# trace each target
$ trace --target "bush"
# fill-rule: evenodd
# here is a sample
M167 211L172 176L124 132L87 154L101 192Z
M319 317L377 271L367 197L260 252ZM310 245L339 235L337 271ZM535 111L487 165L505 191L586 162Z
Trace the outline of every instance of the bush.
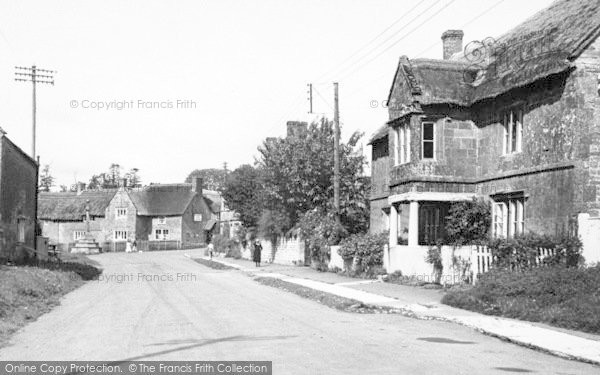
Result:
M450 207L449 213L446 219L446 231L449 243L458 246L473 244L486 240L488 236L490 226L492 221L491 215L490 204L481 199L473 198L474 200L455 203Z
M217 234L212 237L211 242L213 244L215 252L222 253L227 253L231 246L234 241L230 239L226 236L219 234Z
M354 234L340 242L340 247L338 251L339 255L345 260L356 259L357 263L357 272L364 272L370 275L375 275L376 271L383 265L383 250L388 241L389 236L385 233L375 234L370 234Z
M451 291L443 297L442 303L491 315L501 315L506 317L546 323L561 327L600 334L600 266L585 268L577 268L561 265L553 267L542 267L519 272L512 272L508 270L496 269L481 275L475 287L464 291Z
M307 212L303 214L298 223L298 227L301 235L309 249L311 254L311 258L317 263L326 263L330 257L330 246L338 244L341 239L348 235L344 228L338 225L333 214L333 213L316 209Z
M428 249L425 260L433 266L435 277L435 283L439 284L443 273L443 265L441 249L441 244L436 246L430 246Z
M543 264L550 265L563 265L569 267L577 267L582 261L581 253L582 247L581 241L577 238L564 235L554 236L544 236L533 233L527 233L527 234L508 239L500 238L487 240L487 244L494 258L494 267L515 271L524 270L539 266L538 262L539 248L554 249L554 255L545 258Z

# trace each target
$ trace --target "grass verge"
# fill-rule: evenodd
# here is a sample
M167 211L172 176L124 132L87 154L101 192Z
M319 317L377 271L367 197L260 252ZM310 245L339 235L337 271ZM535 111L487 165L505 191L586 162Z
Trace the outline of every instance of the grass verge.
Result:
M9 337L20 328L29 322L33 321L41 315L49 311L55 306L59 304L60 297L85 283L80 276L74 272L66 272L26 266L0 266L0 347L4 345Z
M316 301L328 307L347 312L370 314L400 313L404 314L406 312L396 309L388 308L364 304L359 301L338 296L328 293L319 291L299 285L275 278L267 277L257 277L253 280L268 286L275 287L311 300Z
M585 268L543 267L522 272L513 272L494 270L482 275L474 287L462 290L451 290L443 297L442 302L449 305L489 315L496 315L529 321L546 323L554 326L586 332L600 334L600 266Z
M219 262L217 262L210 260L198 258L193 260L196 261L196 262L208 267L219 270L230 270L235 269L235 268L225 265Z

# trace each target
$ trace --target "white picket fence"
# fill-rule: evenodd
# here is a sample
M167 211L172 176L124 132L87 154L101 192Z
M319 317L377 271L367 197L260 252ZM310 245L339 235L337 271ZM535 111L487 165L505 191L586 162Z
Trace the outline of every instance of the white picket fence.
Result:
M473 276L473 282L477 279L479 275L489 271L493 263L493 256L491 251L488 247L484 246L474 246L471 253L471 269ZM543 248L538 248L538 254L535 259L536 265L542 265L545 258L555 255L557 249Z

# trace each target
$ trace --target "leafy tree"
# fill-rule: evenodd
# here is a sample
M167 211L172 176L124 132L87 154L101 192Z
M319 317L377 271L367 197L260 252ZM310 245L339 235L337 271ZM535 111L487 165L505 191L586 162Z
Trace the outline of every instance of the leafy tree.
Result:
M137 187L141 186L141 180L138 174L140 169L136 168L132 168L129 172L125 174L125 178L127 179L127 186L132 187Z
M262 185L264 189L264 208L282 213L287 217L285 231L293 227L304 213L318 207L333 211L334 128L332 122L324 120L319 123L314 123L309 126L305 135L282 138L267 138L258 150L260 154L257 164L262 173ZM368 218L367 190L369 181L362 177L366 161L362 153L355 152L355 147L362 134L354 133L348 142L340 144L340 203L342 224L352 232L358 232L366 229Z
M197 169L191 172L190 173L185 180L186 183L191 183L194 178L202 178L205 189L211 190L222 191L224 187L227 174L227 169L220 169L210 168L208 169Z
M42 170L42 172L39 177L39 189L40 191L49 192L52 186L54 186L54 182L55 178L50 174L50 167L47 163Z
M261 192L260 171L249 165L242 165L230 173L227 177L222 191L223 197L229 209L236 211L240 215L240 219L246 227L253 227L257 225L263 210L263 205L261 199Z

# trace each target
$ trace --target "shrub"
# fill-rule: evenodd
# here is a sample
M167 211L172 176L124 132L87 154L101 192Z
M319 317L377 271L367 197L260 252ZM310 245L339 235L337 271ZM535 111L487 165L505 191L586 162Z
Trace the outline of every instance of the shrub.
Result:
M581 254L582 246L581 241L577 238L564 235L554 236L548 236L538 235L534 233L529 233L509 239L499 238L487 240L487 244L494 258L494 267L516 271L528 269L539 266L538 262L539 248L553 249L555 254L544 259L544 264L549 265L562 265L570 267L576 267L581 263L582 259Z
M225 256L235 257L238 252L241 258L241 254L238 242L223 235L218 234L213 236L212 241L216 252L225 253Z
M333 213L316 209L307 212L303 214L298 223L298 227L301 235L309 249L311 254L311 258L317 263L326 263L329 257L330 246L338 244L341 239L347 236L347 232L342 227L337 224Z
M491 222L491 212L489 203L481 199L473 198L474 200L455 203L450 207L449 213L446 219L446 232L449 243L458 246L478 243L487 239Z
M555 267L541 267L520 272L514 272L503 269L495 269L480 276L476 285L469 290L451 291L444 296L442 302L446 304L491 315L497 315L526 320L543 322L561 327L595 333L600 333L600 272L600 266L585 268L567 267L563 264Z
M338 251L339 255L345 260L356 259L358 271L363 271L368 274L374 275L377 269L383 265L383 251L384 247L387 243L389 237L386 233L372 234L354 234L340 242L340 247Z
M436 246L430 246L428 249L425 260L433 266L434 272L435 283L440 283L441 277L443 273L443 266L441 248L441 244Z

